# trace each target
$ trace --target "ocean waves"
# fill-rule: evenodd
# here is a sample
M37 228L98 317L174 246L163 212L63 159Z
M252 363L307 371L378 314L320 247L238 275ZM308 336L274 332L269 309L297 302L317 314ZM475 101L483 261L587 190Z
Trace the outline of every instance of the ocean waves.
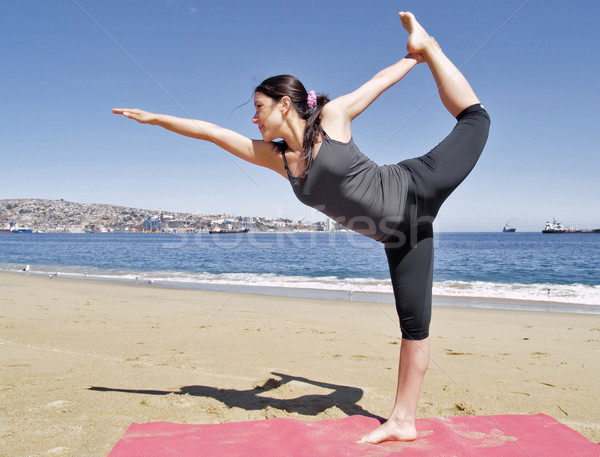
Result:
M377 301L393 301L393 293L389 279L366 278L342 278L335 276L284 275L272 273L221 273L174 271L146 271L110 270L88 267L58 265L46 266L34 266L24 273L22 265L0 264L0 271L6 272L47 276L54 278L61 278L99 280L195 289L208 289L256 292L267 292L291 296L298 295L300 290L311 291L309 296L317 298L349 298L356 297L369 302L369 295L378 295ZM580 284L565 284L535 283L531 284L475 281L462 281L447 280L433 282L433 295L441 297L497 299L585 305L600 305L600 286ZM389 297L382 300L381 295Z
M161 285L169 287L198 288L317 298L351 299L375 302L393 302L388 267L383 245L355 233L260 233L232 236L201 234L190 235L150 234L49 234L7 235L0 237L0 270L23 273L26 264L30 264L29 274L90 279ZM454 302L480 299L580 305L600 307L600 235L580 235L550 236L539 233L506 234L500 233L436 233L436 244L433 293Z
M600 286L593 286L581 284L563 284L537 283L532 284L510 283L500 283L477 281L470 282L462 281L442 281L433 283L433 295L452 297L463 297L486 298L528 301L537 301L557 303L567 303L591 305L600 305Z

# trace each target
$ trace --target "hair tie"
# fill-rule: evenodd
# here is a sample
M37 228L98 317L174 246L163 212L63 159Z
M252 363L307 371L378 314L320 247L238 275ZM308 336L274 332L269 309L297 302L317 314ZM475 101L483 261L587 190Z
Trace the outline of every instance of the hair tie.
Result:
M317 103L317 98L316 94L314 90L310 90L307 97L307 104L310 110L312 110L316 107Z

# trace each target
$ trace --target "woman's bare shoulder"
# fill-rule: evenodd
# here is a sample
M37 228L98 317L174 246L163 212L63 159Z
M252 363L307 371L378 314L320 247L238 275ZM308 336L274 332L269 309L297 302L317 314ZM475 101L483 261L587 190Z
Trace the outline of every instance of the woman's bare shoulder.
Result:
M321 125L323 129L331 139L342 142L348 142L352 136L351 131L350 122L341 103L337 102L338 99L334 99L324 106L321 115Z

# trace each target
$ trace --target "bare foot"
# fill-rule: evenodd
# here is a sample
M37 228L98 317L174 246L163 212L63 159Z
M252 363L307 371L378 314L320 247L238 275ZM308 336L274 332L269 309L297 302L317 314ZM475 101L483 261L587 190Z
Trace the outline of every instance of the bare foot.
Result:
M386 441L412 441L416 439L417 434L415 426L413 421L401 421L397 422L390 419L386 422L371 432L361 437L358 442L376 444Z
M408 52L412 54L424 54L432 45L437 45L437 42L431 38L422 26L417 21L413 14L409 12L400 12L399 16L402 22L403 26L409 34L407 45Z

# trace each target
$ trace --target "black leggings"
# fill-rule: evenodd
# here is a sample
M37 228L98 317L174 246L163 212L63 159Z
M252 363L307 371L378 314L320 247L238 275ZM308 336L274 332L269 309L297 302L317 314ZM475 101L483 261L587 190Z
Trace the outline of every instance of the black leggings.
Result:
M489 116L483 107L478 104L464 109L457 117L457 124L449 135L437 146L424 156L403 161L399 163L412 176L402 232L403 239L384 243L388 262L403 339L420 340L428 338L431 314L434 245L432 224L442 204L446 199L470 173L480 156L487 139L490 123Z

